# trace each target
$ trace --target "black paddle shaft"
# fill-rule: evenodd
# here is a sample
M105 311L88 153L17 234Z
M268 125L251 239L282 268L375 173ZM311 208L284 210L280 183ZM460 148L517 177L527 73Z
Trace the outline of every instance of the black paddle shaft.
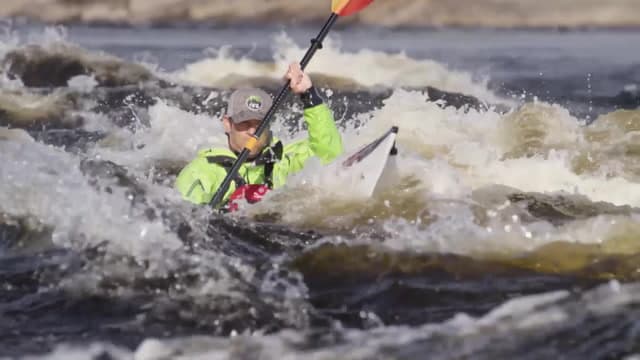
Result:
M210 203L211 206L216 207L222 202L224 195L229 187L234 176L239 170L241 166L246 160L250 153L250 149L244 148L239 155L216 192ZM333 13L325 24L316 38L311 40L311 45L300 63L302 70L306 67L317 50L322 48L322 42L338 18L337 13ZM280 91L264 118L256 130L254 136L257 140L269 126L272 118L277 109L286 98L290 91L289 80Z

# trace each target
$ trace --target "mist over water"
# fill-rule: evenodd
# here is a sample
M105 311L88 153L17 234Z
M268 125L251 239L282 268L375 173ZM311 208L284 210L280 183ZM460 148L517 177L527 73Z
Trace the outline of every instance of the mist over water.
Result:
M274 94L288 63L300 59L315 28L142 29L75 26L61 29L18 23L7 28L0 40L0 179L0 355L54 359L110 357L115 359L208 358L348 358L452 358L626 357L637 352L636 320L639 246L640 170L636 148L640 117L638 49L638 31L558 32L364 29L335 31L307 69L335 115L348 154L395 126L399 127L394 187L364 201L342 191L350 175L313 160L284 187L271 192L264 201L228 216L185 203L172 187L176 174L200 149L227 145L220 121L230 90L243 85L262 86ZM277 116L272 130L285 142L305 136L300 103L291 97Z

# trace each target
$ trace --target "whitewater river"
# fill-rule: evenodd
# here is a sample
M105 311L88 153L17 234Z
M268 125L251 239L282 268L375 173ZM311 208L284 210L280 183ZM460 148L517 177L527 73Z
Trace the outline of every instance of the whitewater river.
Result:
M5 26L0 42L0 356L39 359L447 359L631 358L640 351L640 50L640 31L537 32L474 30L391 30L358 27L336 29L307 69L336 116L347 152L358 148L393 126L399 126L395 187L365 202L342 191L344 178L312 161L283 188L271 192L263 202L227 216L184 202L172 187L176 174L200 149L227 144L219 121L231 88L254 84L275 93L288 63L301 58L316 27L152 28L84 27L53 28L18 22ZM299 102L291 98L277 116L273 129L285 142L305 135Z

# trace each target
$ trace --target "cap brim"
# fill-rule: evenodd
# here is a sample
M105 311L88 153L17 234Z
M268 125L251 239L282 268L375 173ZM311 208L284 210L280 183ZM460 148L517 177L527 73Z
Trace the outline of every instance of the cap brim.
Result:
M259 120L259 121L263 120L266 115L266 113L257 112L249 111L242 111L236 114L230 115L231 121L234 123L239 123L251 120Z

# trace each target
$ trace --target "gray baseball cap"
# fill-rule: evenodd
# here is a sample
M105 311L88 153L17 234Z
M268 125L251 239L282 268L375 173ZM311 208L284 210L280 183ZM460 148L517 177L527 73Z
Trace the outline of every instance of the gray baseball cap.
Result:
M233 123L240 123L248 120L252 120L256 119L261 120L265 117L273 102L271 96L263 90L256 88L243 88L235 91L231 94L228 104L227 113Z

